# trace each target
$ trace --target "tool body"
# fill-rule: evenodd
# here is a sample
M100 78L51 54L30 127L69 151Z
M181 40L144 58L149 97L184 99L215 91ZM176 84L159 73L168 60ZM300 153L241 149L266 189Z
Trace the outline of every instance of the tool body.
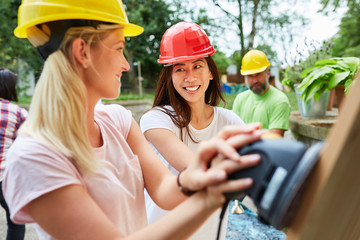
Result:
M247 194L253 201L258 210L258 215L260 220L265 223L273 226L279 230L289 225L292 219L306 184L307 179L318 160L318 155L324 142L320 142L308 148L304 143L292 140L281 138L276 139L264 139L245 146L238 150L240 155L253 154L258 154L262 157L259 165L246 169L241 170L230 175L228 179L236 179L250 177L255 181L252 187L242 192L232 192L226 194L227 200L243 199Z

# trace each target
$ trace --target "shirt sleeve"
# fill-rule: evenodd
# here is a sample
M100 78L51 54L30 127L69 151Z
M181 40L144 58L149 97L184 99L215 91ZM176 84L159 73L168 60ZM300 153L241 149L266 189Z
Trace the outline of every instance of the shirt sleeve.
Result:
M133 117L131 111L120 105L116 104L107 104L109 105L97 104L95 110L96 108L96 113L102 116L107 118L108 121L112 121L112 122L118 129L125 138L126 139L129 133L131 126Z
M19 136L15 141L9 150L7 156L8 163L3 182L3 186L4 196L11 210L11 217L13 221L20 224L29 223L34 221L28 213L27 208L27 204L45 194L65 186L75 184L82 184L81 178L80 174L68 158L56 151L36 141L29 137Z
M223 124L228 125L241 125L239 126L245 125L244 121L235 113L232 110L226 109L222 107L217 107L213 108L217 111L218 118L217 116L217 121L221 120Z
M268 129L281 129L288 130L289 124L289 119L291 111L289 104L287 102L284 102L277 104L272 112L271 116L270 117L270 123Z
M230 122L231 125L241 125L241 126L245 125L244 121L235 113L232 111L228 111Z
M238 94L235 98L235 99L233 103L232 110L236 115L240 115L240 110L239 112L240 108L240 94Z
M26 109L22 108L20 108L20 120L22 124L26 119L28 117L28 113Z
M159 128L162 129L167 129L173 132L175 131L175 127L169 115L168 115L158 108L154 108L149 111L142 116L140 120L140 126L141 130L144 134L147 130Z

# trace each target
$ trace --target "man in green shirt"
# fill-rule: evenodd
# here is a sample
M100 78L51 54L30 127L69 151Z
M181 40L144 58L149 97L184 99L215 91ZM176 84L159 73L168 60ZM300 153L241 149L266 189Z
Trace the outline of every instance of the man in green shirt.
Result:
M269 84L270 72L269 67L270 63L267 59L265 54L258 50L254 49L246 53L242 59L241 74L245 76L245 80L249 90L241 93L235 98L232 109L236 114L240 116L245 123L260 122L262 125L263 129L268 129L272 132L279 134L283 136L285 131L288 129L290 112L291 112L289 101L286 95L281 91Z

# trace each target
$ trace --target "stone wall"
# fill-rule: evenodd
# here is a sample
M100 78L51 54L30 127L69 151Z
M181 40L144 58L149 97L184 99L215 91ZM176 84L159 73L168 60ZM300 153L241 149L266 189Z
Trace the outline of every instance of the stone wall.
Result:
M338 114L337 109L335 108L331 111L327 111L326 117L322 118L303 118L299 111L292 112L290 117L289 124L289 129L290 129L294 139L298 140L303 142L309 146L319 141L325 140L332 126L336 121Z

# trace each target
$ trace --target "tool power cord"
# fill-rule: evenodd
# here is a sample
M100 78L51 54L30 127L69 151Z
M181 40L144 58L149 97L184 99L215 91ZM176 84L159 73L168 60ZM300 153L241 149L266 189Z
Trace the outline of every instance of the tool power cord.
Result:
M219 240L220 238L221 229L223 218L226 212L227 208L228 205L230 200L226 199L226 200L223 205L220 215L219 220L220 218L217 234L217 238L215 239Z

